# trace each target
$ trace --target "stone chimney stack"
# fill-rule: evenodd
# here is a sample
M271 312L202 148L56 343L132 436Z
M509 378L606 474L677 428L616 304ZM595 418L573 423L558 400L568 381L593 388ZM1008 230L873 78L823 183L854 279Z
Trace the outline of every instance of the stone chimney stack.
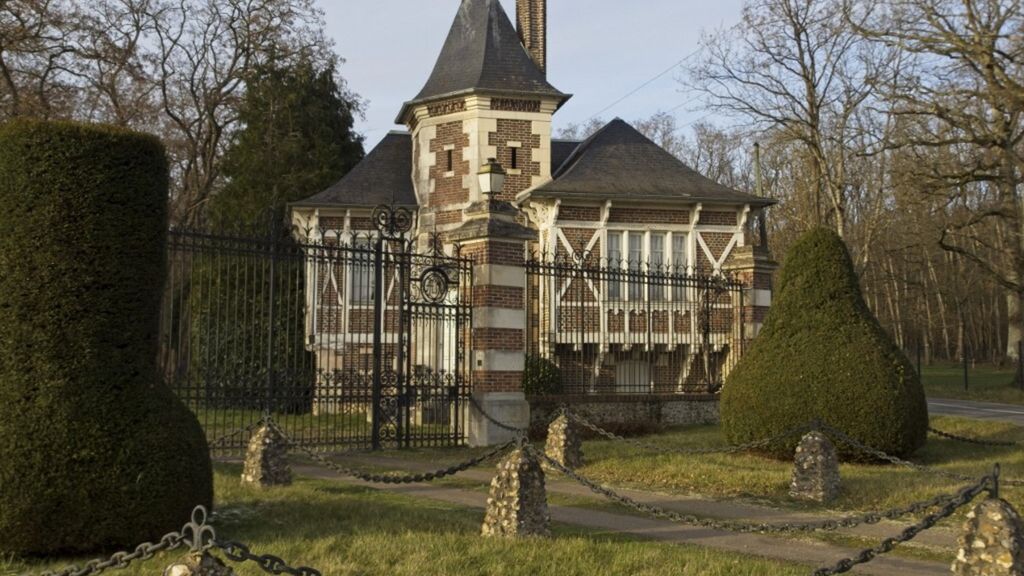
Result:
M518 33L522 43L541 71L546 77L547 49L547 0L517 0L517 15Z

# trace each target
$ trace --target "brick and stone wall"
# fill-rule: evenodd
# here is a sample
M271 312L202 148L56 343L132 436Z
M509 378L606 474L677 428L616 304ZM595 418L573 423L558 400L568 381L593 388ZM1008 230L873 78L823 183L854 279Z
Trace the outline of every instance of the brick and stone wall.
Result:
M506 170L507 174L503 188L498 198L502 200L511 201L520 192L532 186L534 177L540 176L541 172L540 163L534 159L541 147L541 137L533 133L532 122L528 120L497 119L497 132L489 132L488 145L496 147L496 158ZM513 164L513 150L515 151L517 161Z
M429 197L429 207L442 208L454 205L460 205L470 201L469 190L464 184L465 177L470 174L470 161L464 159L464 151L469 145L469 136L464 132L462 120L437 124L435 137L430 142L430 152L435 155L435 162L430 171L430 178L434 183L434 188ZM453 158L451 171L448 170L447 159L450 150Z

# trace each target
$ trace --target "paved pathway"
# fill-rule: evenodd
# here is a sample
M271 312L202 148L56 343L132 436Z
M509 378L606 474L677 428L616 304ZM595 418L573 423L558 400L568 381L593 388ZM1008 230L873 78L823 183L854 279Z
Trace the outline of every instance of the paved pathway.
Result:
M552 521L673 543L696 545L732 552L816 566L832 565L840 559L855 555L858 550L805 539L786 539L758 534L742 534L681 525L662 520L577 507L550 505ZM296 473L305 476L339 481L352 484L372 486L379 489L481 509L486 506L487 495L484 491L433 485L394 485L372 484L340 476L319 466L302 464L293 466ZM750 513L753 518L765 521L788 520L797 516L768 508L716 502L712 509L709 502L696 499L678 498L644 492L623 490L624 495L677 510L724 518L741 518ZM936 576L949 574L948 564L884 556L854 569L854 573L879 575ZM383 460L378 457L361 457L360 461L376 465L387 464L387 468L414 470L436 468L437 464L394 459ZM554 480L549 487L552 492L578 496L591 495L585 488ZM492 473L485 469L466 471L457 477L479 481L488 481ZM929 537L938 539L933 544L947 546L952 534L939 532ZM884 529L885 536L900 532ZM812 515L803 515L803 519L813 519ZM863 534L873 539L876 534Z
M962 400L931 398L927 401L930 414L947 415L986 420L995 420L1008 422L1024 427L1024 406L1011 404L1007 404Z
M694 496L673 495L654 492L619 488L615 488L616 492L640 502L682 513L702 517L731 520L741 520L770 524L793 523L807 523L856 514L840 512L828 514L787 510L735 500L716 500ZM366 464L384 469L414 472L425 472L436 470L442 463L376 456L345 457L345 461ZM878 541L901 532L908 524L884 520L877 524L860 526L850 529L843 529L836 532ZM563 479L559 473L548 473L546 487L550 493L589 499L599 502L608 501L577 483ZM912 541L909 545L922 545L934 548L951 549L956 545L956 535L951 529L939 527L924 532ZM465 480L473 480L487 486L494 474L491 466L464 471L456 477Z

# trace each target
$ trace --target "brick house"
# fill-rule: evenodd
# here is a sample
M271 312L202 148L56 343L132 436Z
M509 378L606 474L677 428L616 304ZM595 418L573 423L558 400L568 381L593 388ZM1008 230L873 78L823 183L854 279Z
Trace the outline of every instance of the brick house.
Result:
M512 423L530 420L522 384L528 356L558 367L569 394L594 398L616 395L678 401L708 376L712 361L721 373L755 334L770 302L772 262L751 225L773 201L719 185L697 173L618 118L583 142L552 139L552 117L570 98L547 80L547 0L517 0L517 25L513 24L498 0L463 0L436 64L421 92L403 105L395 121L407 130L392 132L336 185L292 205L293 224L305 230L327 230L336 243L357 242L363 233L372 233L371 211L380 204L402 205L414 211L414 233L439 232L446 245L459 244L463 255L474 259L472 384L475 398L492 414ZM310 282L345 303L343 316L319 319L311 309L306 323L324 366L363 361L352 350L329 346L329 332L366 333L358 312L368 296L341 276L357 277L364 272L358 266L336 273L314 272ZM477 172L495 158L506 173L503 187L491 199L482 194ZM502 439L503 431L470 416L470 440L480 445ZM744 285L741 291L708 295L710 285L692 279L718 277L726 273ZM700 305L707 313L703 325L697 312Z

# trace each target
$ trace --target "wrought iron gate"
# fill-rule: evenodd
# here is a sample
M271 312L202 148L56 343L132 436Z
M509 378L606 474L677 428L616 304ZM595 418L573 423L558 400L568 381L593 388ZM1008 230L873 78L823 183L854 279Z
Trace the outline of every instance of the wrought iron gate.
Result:
M413 215L404 208L380 207L372 215L376 231L353 232L326 218L317 229L297 231L271 225L269 232L174 229L169 233L168 280L164 295L160 357L168 384L199 418L211 443L220 450L243 450L248 437L238 432L256 423L269 412L293 439L308 447L324 449L371 449L462 444L465 440L470 371L468 361L472 321L472 261L445 253L438 237L430 234L421 241L411 235Z

